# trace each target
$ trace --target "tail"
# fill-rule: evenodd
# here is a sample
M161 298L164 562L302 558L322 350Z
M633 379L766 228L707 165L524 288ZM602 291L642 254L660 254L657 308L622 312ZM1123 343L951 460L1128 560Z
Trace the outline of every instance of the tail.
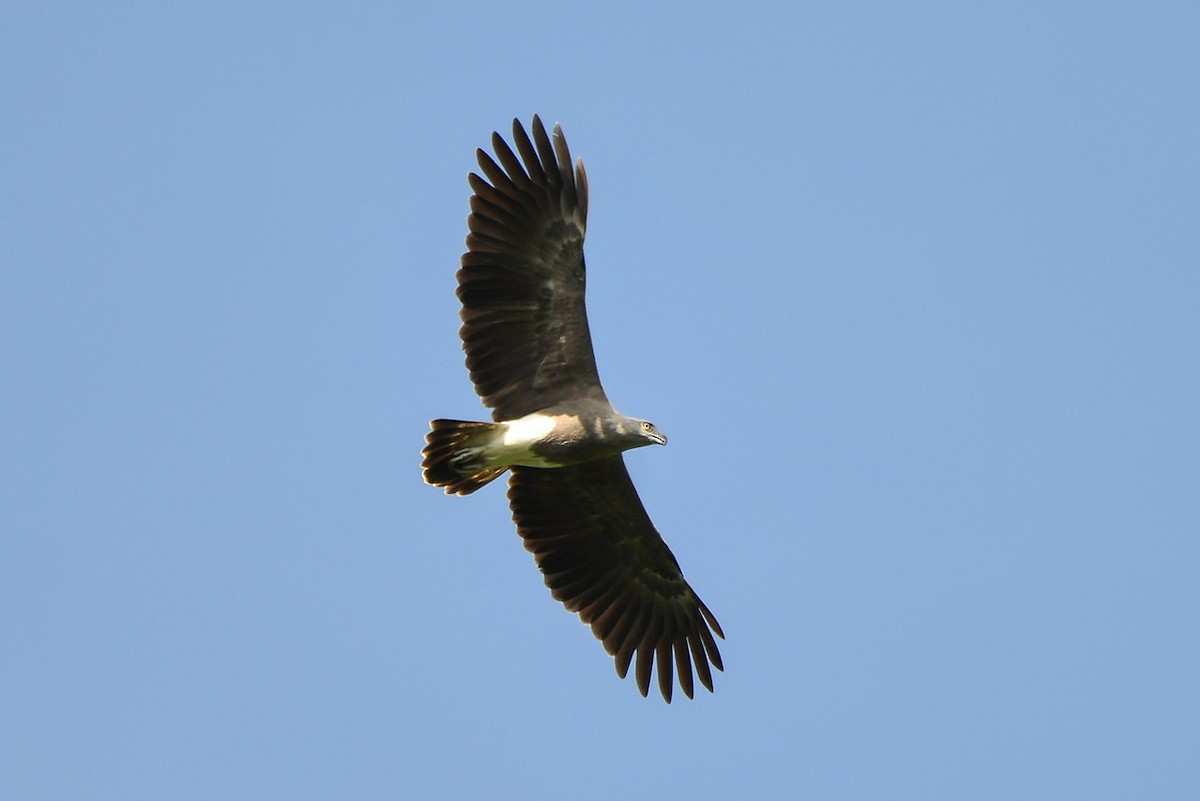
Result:
M492 423L437 419L430 422L431 431L426 435L422 466L425 481L432 485L444 488L447 494L466 495L472 493L501 475L508 469L508 465L488 466L485 457L485 447L492 433L501 427L497 424Z

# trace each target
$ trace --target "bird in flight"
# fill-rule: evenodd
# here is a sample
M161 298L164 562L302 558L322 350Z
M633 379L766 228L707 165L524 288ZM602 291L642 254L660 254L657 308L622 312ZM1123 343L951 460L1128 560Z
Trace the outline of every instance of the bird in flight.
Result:
M678 562L650 520L624 464L623 451L668 441L652 423L616 412L601 386L586 317L584 243L589 187L582 159L573 165L560 125L549 136L539 117L533 116L530 136L518 119L513 121L512 148L498 132L491 137L495 158L477 149L481 176L471 172L469 231L457 276L466 364L476 391L492 412L493 422L433 419L422 454L424 480L449 494L468 495L510 470L508 498L518 533L534 558L552 595L593 629L624 679L633 663L638 690L646 697L656 662L659 691L669 703L676 678L687 698L693 698L693 675L712 692L712 668L724 669L714 635L725 638L718 621L685 580Z

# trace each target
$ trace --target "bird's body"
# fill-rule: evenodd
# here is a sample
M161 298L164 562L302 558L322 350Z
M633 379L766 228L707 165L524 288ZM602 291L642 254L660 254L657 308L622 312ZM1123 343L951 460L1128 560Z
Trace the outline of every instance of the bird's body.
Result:
M618 673L624 677L635 655L639 690L645 695L655 660L663 698L671 700L673 662L684 694L693 697L692 665L705 688L712 689L710 666L723 667L713 634L724 637L718 622L684 580L676 560L652 524L629 477L621 453L667 440L652 423L615 412L602 389L594 359L584 303L585 271L583 254L588 192L582 161L573 167L559 127L552 141L535 115L532 140L515 119L512 133L520 158L497 133L492 137L498 163L480 149L477 158L487 180L473 173L468 245L458 277L463 323L460 331L473 384L484 403L493 408L493 423L434 419L423 452L424 480L453 494L468 495L511 469L509 501L518 529L554 596L589 625L616 661Z

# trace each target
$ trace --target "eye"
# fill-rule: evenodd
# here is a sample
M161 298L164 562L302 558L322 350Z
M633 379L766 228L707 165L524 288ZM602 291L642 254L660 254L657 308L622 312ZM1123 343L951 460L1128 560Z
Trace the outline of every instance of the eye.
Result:
M641 425L643 431L649 432L652 428L651 423L643 421Z

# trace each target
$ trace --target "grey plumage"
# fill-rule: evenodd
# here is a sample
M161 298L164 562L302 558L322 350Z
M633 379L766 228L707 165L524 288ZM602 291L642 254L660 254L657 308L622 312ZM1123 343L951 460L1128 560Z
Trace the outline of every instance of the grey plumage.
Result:
M480 149L476 155L484 178L472 172L468 246L457 275L466 363L477 393L492 410L493 423L434 419L423 452L424 480L453 494L470 494L511 469L508 497L518 532L533 555L553 596L590 626L614 660L622 678L633 665L639 691L646 696L655 663L660 691L669 703L675 676L687 697L693 697L693 674L711 692L713 667L724 669L714 636L724 636L716 619L684 579L677 561L652 524L629 477L621 453L632 448L667 442L652 423L616 413L603 391L595 362L584 302L586 274L583 252L588 202L587 177L581 160L574 165L559 126L551 138L536 115L530 137L517 119L513 122L514 151L498 133L492 136L495 159Z

